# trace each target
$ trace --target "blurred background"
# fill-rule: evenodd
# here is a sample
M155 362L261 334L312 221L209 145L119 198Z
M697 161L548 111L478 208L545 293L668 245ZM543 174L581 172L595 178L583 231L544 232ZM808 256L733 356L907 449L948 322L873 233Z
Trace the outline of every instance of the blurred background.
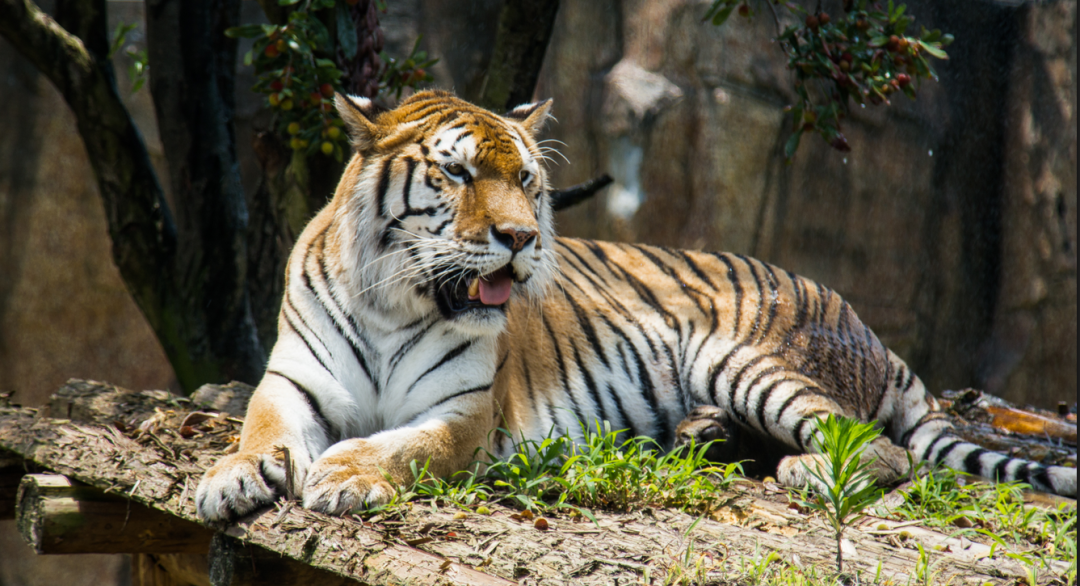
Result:
M782 152L791 122L782 109L794 100L785 57L771 39L778 33L770 17L733 18L720 28L703 21L707 0L562 0L535 97L554 98L555 122L547 132L563 155L549 171L553 187L567 187L609 172L616 182L591 200L557 215L560 234L745 253L819 281L839 291L886 344L907 361L932 390L978 387L1015 402L1051 408L1059 401L1076 402L1076 2L907 2L917 24L955 34L949 61L936 63L941 83L923 83L917 102L898 96L891 107L855 108L844 127L852 151L842 154L809 134L790 165ZM112 261L105 217L74 117L50 82L0 38L0 82L2 89L0 156L0 391L15 391L18 404L39 405L69 377L103 380L129 388L179 388L165 354L130 297ZM502 1L389 0L380 21L389 55L406 55L415 41L439 62L431 69L435 86L475 95L490 56ZM127 562L121 557L35 558L6 520L0 524L0 584L127 584ZM271 123L261 97L249 91L255 77L239 64L236 131L246 193L255 195L261 173L251 138ZM145 138L166 191L169 184L148 87L130 94L129 59L122 51L115 57L120 91ZM143 2L109 1L110 32L121 22L139 25L126 39L138 49L145 43ZM256 2L243 1L243 23L265 19Z

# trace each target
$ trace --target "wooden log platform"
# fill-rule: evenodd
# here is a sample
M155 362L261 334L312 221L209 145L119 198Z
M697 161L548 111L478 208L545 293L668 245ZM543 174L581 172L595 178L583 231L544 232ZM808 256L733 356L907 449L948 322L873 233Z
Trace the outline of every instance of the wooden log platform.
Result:
M160 391L133 392L100 383L73 380L59 390L46 410L0 405L0 511L17 496L4 491L4 473L30 470L64 476L21 476L18 515L34 548L44 553L110 551L144 552L133 564L137 584L217 585L294 584L459 584L463 585L640 583L646 576L659 580L689 552L717 577L731 575L743 559L754 559L769 551L800 567L819 565L824 572L833 570L833 544L823 521L789 508L785 489L752 481L737 483L715 518L700 519L677 511L647 509L619 515L596 511L597 523L550 517L546 531L513 519L516 509L492 503L486 515L422 503L392 515L363 519L357 516L335 517L309 511L284 500L230 524L203 528L195 516L193 493L203 471L237 440L247 386L206 387L188 400ZM925 529L904 527L905 540L888 539L893 522L871 517L847 532L849 570L906 582L919 561L918 543L924 546L942 582L953 576L955 584L1011 584L1025 576L1024 566L1000 553L989 559L990 548ZM115 530L111 546L94 536L108 533L105 523ZM83 537L71 528L102 524ZM65 517L66 521L50 525L50 517ZM209 558L189 553L202 550Z

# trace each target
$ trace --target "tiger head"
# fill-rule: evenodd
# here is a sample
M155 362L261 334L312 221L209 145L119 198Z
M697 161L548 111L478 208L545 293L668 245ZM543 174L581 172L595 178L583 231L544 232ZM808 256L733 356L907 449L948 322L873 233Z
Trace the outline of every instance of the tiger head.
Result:
M348 131L355 152L334 198L344 198L336 212L339 222L355 233L342 252L350 281L367 300L404 317L417 318L435 311L465 333L483 335L500 333L506 324L505 310L511 298L534 299L543 293L555 270L552 211L548 197L543 153L534 136L548 120L551 100L518 107L501 117L439 90L416 93L393 110L381 111L368 99L338 95L335 103Z

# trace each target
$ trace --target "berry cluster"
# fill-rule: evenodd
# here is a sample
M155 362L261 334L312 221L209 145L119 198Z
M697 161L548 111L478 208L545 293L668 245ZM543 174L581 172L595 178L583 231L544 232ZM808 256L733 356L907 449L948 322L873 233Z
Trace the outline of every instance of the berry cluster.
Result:
M915 37L904 34L914 18L905 14L906 6L889 0L883 9L876 1L868 7L868 0L845 0L843 16L835 20L826 12L809 13L800 5L780 0L763 0L775 14L778 6L801 19L801 24L786 27L776 39L788 57L788 68L794 71L794 85L800 102L785 109L793 115L792 135L785 146L785 154L790 159L794 154L804 133L816 132L831 146L842 151L851 150L841 129L841 121L846 115L850 103L890 104L889 95L900 91L913 100L916 96L916 85L923 79L937 79L927 58L948 59L942 48L952 42L952 36L924 29ZM740 15L750 17L753 12L744 0L715 0L707 16L716 24L722 24L737 6Z
M293 150L311 156L318 152L343 161L346 141L342 122L332 105L335 91L346 91L374 98L376 92L395 91L399 97L404 86L415 87L417 83L433 79L422 69L434 63L414 47L413 53L403 64L376 54L382 48L382 36L375 13L376 0L310 0L303 4L293 0L281 0L281 4L298 5L289 14L286 25L244 25L226 30L227 36L253 38L255 44L244 56L244 64L254 66L257 80L252 89L266 96L266 102L275 113L274 125ZM330 35L328 25L336 32Z

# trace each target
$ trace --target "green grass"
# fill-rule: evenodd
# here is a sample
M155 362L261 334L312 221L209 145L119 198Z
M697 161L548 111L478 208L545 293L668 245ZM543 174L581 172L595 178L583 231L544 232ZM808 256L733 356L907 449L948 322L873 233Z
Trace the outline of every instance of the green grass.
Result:
M414 483L399 490L392 503L363 512L367 514L402 512L411 507L453 507L485 515L488 504L497 502L542 514L581 515L595 522L592 510L622 512L649 507L673 508L705 517L726 504L732 496L728 488L743 473L739 464L715 465L703 459L708 446L690 446L665 454L652 439L641 437L626 439L605 425L586 430L581 440L553 433L544 439L519 441L511 457L486 465L480 463L447 479L433 478L425 466L413 465ZM951 536L962 536L994 547L994 557L1015 559L1028 567L1027 583L1076 586L1076 507L1063 505L1050 511L1024 505L1021 484L973 484L954 471L938 468L913 479L902 504L890 513L898 520L914 520ZM831 586L844 583L903 586L951 583L954 579L940 575L932 552L921 551L915 574L905 583L890 582L872 572L857 571L855 576L842 577L831 564L800 566L769 552L718 560L713 552L695 550L692 542L650 561L647 584L692 585ZM854 463L857 443L837 452L836 462ZM1063 575L1054 575L1049 562L1065 562L1071 570ZM848 475L847 486L859 492L866 488L861 479ZM848 506L848 521L858 513ZM831 509L821 511L827 522Z
M914 479L910 488L903 492L904 503L891 512L902 520L914 520L952 536L960 536L989 545L996 553L1017 560L1027 567L1029 583L1034 584L1042 577L1053 575L1048 562L1055 561L1065 563L1072 569L1061 576L1054 576L1054 584L1075 585L1077 557L1077 511L1075 505L1062 503L1053 511L1025 504L1022 491L1028 486L1018 483L993 484L967 481L964 475L948 468L939 468Z
M367 512L392 509L414 499L428 499L432 506L447 505L470 509L487 502L501 502L536 512L561 511L595 520L591 510L595 508L618 512L648 507L666 507L699 514L712 512L726 501L729 484L741 477L742 468L738 463L716 466L704 459L709 445L692 445L664 453L653 439L642 437L620 439L620 431L613 431L605 424L594 429L584 429L583 440L577 441L568 435L551 433L540 441L524 440L516 443L516 449L509 458L497 460L487 454L491 462L486 468L480 463L447 479L435 478L423 467L413 463L414 484L400 491L392 503Z

